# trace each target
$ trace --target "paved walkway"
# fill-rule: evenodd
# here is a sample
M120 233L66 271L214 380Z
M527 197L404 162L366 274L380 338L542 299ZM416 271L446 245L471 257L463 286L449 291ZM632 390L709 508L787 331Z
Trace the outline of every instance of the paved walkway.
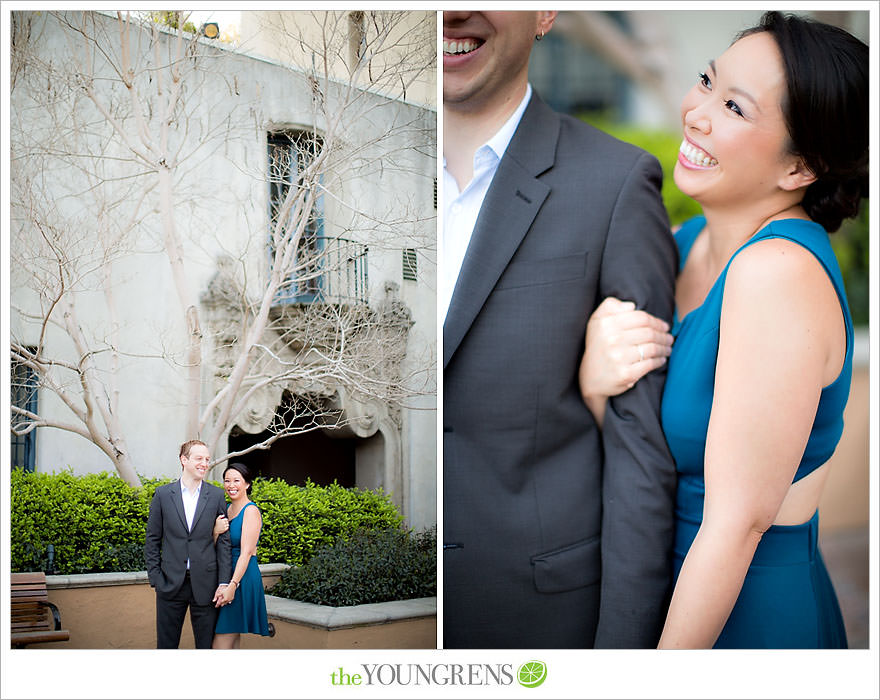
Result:
M845 624L850 649L868 649L869 635L869 546L868 527L854 529L840 530L820 534L820 548L839 600Z

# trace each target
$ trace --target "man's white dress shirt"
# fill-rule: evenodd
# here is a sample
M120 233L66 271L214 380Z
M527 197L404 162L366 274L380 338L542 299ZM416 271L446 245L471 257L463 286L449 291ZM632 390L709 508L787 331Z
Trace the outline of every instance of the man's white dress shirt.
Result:
M441 237L441 268L438 295L438 311L445 319L466 252L484 199L502 158L517 128L532 94L532 88L528 83L526 93L518 107L500 129L474 153L473 178L460 193L454 177L447 170L444 156L443 189L443 201L444 221Z
M195 489L191 490L186 487L182 479L180 480L181 492L188 531L191 531L202 484L201 480ZM190 567L190 563L188 558L187 563L187 571Z

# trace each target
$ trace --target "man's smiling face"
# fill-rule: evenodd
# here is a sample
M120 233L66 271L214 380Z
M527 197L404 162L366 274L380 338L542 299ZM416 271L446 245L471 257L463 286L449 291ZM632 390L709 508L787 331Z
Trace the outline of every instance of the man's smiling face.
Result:
M511 91L526 83L530 51L536 35L548 30L556 13L516 11L478 12L454 12L444 11L443 16L443 81L444 107L462 111L477 111L487 104L500 104L513 97Z
M181 463L185 474L196 481L202 481L206 475L210 459L210 453L206 446L197 444L190 447L189 454L181 457Z

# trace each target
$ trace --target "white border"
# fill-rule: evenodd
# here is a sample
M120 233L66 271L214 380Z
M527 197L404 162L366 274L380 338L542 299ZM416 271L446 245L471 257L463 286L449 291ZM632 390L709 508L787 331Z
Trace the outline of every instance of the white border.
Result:
M317 698L375 697L475 698L741 698L745 697L874 698L880 696L878 661L878 484L877 480L878 450L878 294L878 158L878 5L874 2L778 2L774 7L781 10L861 10L870 12L871 128L870 281L870 530L870 650L777 652L539 651L366 650L360 651L311 650L243 651L219 658L220 651L140 651L16 650L0 649L0 698L203 698L304 697ZM360 664L510 664L514 666L534 658L548 663L548 680L535 690L512 686L410 686L346 687L330 685L330 673L339 668L356 671ZM49 6L22 2L3 2L0 38L4 58L0 77L3 132L0 141L5 167L9 153L9 11ZM8 340L9 189L8 168L2 167L2 202L0 335ZM9 479L0 479L2 585L3 645L8 645L9 564ZM560 2L556 9L706 9L706 2L657 3L653 2ZM370 8L421 9L469 9L472 2L373 2ZM442 523L442 384L438 382L438 532ZM766 9L766 2L714 2L711 9ZM539 3L477 3L484 9L533 9ZM235 9L240 3L191 3L187 5L199 9ZM284 9L314 7L316 3L260 3L260 7ZM0 440L0 465L8 470L9 440ZM442 377L442 324L438 321L438 377ZM361 3L327 2L321 7L349 9ZM90 3L91 8L116 9L131 4ZM442 154L442 109L438 109L438 148ZM9 421L9 409L6 401L0 401L0 421ZM8 370L2 372L2 396L8 396ZM2 342L0 352L8 369L8 343ZM442 207L438 205L438 226L442 225ZM438 620L442 620L442 602L438 601ZM51 7L74 6L69 3L54 3ZM159 5L137 4L137 10ZM438 189L443 184L438 164ZM438 106L442 94L438 79Z

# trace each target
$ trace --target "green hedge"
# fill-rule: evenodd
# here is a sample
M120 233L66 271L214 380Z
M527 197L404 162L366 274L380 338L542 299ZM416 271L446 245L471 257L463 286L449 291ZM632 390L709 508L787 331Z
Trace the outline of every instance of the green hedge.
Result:
M251 498L261 510L264 524L258 549L259 563L280 562L298 566L306 562L320 547L333 544L338 538L348 536L361 529L376 530L401 527L403 518L384 492L344 488L335 483L321 488L309 482L305 487L291 486L279 479L262 480L258 478L254 480Z
M143 548L145 526L150 500L158 482L153 481L137 491L113 474L103 473L76 477L67 471L59 474L31 473L15 468L11 473L11 571L48 570L48 545L54 546L54 566L57 573L76 573L126 570L131 563L129 556L138 543ZM142 553L135 569L144 569Z
M639 128L616 121L605 116L581 115L582 119L621 140L637 145L657 157L663 170L662 196L672 225L677 226L687 219L701 212L700 206L677 188L673 180L673 170L682 138L680 132ZM853 321L857 325L867 325L869 317L869 245L868 200L863 200L859 217L844 221L841 229L830 236L831 243L841 267Z
M287 570L269 592L274 595L322 605L345 606L436 596L436 533L433 529L417 533L396 529L375 531L361 531L346 539L340 539L333 545L322 548L304 566Z
M139 489L132 488L112 472L75 476L68 471L57 474L25 472L22 468L11 471L11 571L47 570L49 545L54 546L54 572L61 574L144 570L143 545L150 502L156 487L174 479L142 479L144 485ZM280 480L256 478L254 482L252 498L263 514L263 528L257 554L260 563L279 562L298 566L307 561L317 549L362 529L381 530L400 527L404 519L383 492L343 488L337 484L321 487L308 483L305 487L292 486Z

